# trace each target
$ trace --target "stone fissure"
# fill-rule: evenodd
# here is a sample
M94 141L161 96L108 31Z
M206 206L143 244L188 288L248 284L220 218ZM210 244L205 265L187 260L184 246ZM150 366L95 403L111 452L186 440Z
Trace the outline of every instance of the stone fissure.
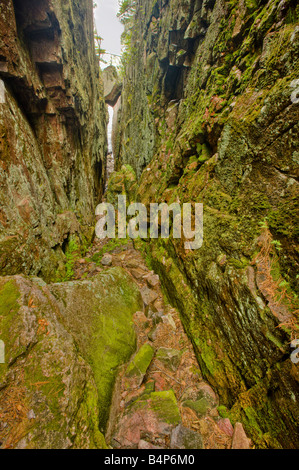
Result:
M134 319L137 337L137 351L128 366L123 367L118 379L110 415L115 417L108 426L107 441L114 448L138 448L142 449L167 448L179 448L179 439L184 440L184 446L188 449L195 445L199 448L231 448L233 429L226 418L221 418L217 410L218 398L208 384L203 381L192 347L185 333L177 311L164 303L158 276L148 269L140 252L135 250L131 241L123 247L116 247L107 254L97 257L108 246L106 241L100 243L96 242L85 260L80 260L76 266L75 278L79 279L83 277L89 278L111 266L121 266L129 273L138 285L142 295L145 311L135 312ZM153 409L152 402L158 396L160 400L159 405ZM169 422L169 414L175 417L173 423ZM171 397L171 406L167 403Z
M119 72L111 65L100 71L94 43L92 0L9 0L0 3L0 338L5 347L5 362L0 364L0 448L7 449L205 449L298 448L298 365L291 357L290 342L298 337L298 131L298 103L296 97L299 34L297 1L290 0L211 0L141 0L121 2L120 15L125 27L123 38L125 46ZM183 239L97 239L95 209L101 200L117 206L118 195L126 196L127 203L204 203L204 240L200 250L187 250ZM114 108L113 124L107 140L108 105Z

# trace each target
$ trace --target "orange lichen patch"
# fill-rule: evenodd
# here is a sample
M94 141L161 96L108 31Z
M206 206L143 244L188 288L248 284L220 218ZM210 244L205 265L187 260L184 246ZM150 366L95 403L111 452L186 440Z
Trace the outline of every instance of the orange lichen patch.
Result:
M31 298L29 298L28 303L28 307L34 309L38 307L34 305L33 304L34 300L31 296Z

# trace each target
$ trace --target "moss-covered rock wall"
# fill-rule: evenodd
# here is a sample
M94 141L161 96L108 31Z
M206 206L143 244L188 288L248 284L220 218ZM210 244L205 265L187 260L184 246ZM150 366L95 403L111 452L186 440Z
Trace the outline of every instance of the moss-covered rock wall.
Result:
M191 338L203 373L217 391L233 423L240 419L257 447L298 447L298 366L290 361L290 340L298 336L298 297L296 272L298 265L298 107L295 90L298 85L298 7L296 1L260 0L252 1L149 0L136 3L136 9L127 38L125 74L121 104L118 109L115 149L117 165L130 164L135 170L139 180L139 188L134 195L142 202L202 202L204 206L204 242L201 250L185 251L184 240L162 240L144 242L148 257L161 278L168 298L180 311L185 328Z
M106 143L106 111L102 94L99 67L94 48L93 7L92 0L77 1L43 0L8 0L0 4L0 192L0 274L7 275L22 273L40 275L47 280L55 278L56 272L62 262L70 237L76 235L80 242L91 236L95 205L101 198L105 171Z

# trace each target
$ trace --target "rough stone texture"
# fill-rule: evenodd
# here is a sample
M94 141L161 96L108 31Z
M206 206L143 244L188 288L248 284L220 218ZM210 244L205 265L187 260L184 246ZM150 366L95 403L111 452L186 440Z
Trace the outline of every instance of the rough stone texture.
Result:
M218 398L214 392L208 384L203 383L198 386L197 390L187 389L183 392L182 399L183 405L191 409L200 417L206 414L207 411L213 409L218 403Z
M132 359L128 367L121 368L115 385L106 435L107 444L113 447L124 449L146 444L140 443L139 439L150 445L166 449L170 449L170 437L169 430L165 433L165 420L170 411L178 408L183 426L200 434L205 448L210 449L230 449L232 440L229 434L218 426L221 414L217 409L218 401L217 396L208 384L202 378L191 343L185 332L177 310L168 305L163 297L160 282L155 288L159 295L160 311L154 314L150 308L147 317L143 311L136 312L133 317L138 345L138 352ZM115 249L113 257L113 265L120 263L131 275L137 263L143 272L142 278L138 281L139 289L146 286L148 275L152 274L150 268L145 266L141 252L133 249L132 242ZM209 399L211 406L207 407L205 415L199 418L194 411L182 404L188 399L196 401L204 396ZM152 397L160 397L159 416L153 416L150 400L152 392L165 392ZM78 267L77 274L84 275L94 270L90 262L90 267L86 264ZM96 242L88 256L93 257L94 253L102 248L102 241ZM158 322L158 327L149 347L148 336L153 328ZM162 349L168 360L161 362L157 353ZM176 371L172 369L173 362L168 359L175 358ZM168 315L172 318L172 327L168 320L164 322ZM177 406L171 397L177 399Z
M147 283L150 288L155 288L159 283L159 276L152 273L148 274L149 275L144 276L144 280L145 279Z
M233 436L232 449L249 449L250 447L250 442L246 435L246 434L242 425L242 424L237 422L235 426L234 432Z
M154 442L157 437L170 436L172 431L181 421L181 417L175 396L172 390L159 392L145 393L129 407L119 422L115 433L113 437L113 442L116 447L137 448L140 441L148 439Z
M139 350L129 364L126 371L126 377L130 378L128 388L132 389L140 387L141 384L154 356L154 348L150 345L146 343Z
M118 195L127 195L127 206L130 202L134 202L130 199L130 195L135 193L137 188L137 184L136 175L133 169L130 165L123 165L119 172L113 172L108 182L108 189L106 195L107 202L115 205L115 208L118 202Z
M163 448L158 446L154 446L153 444L146 442L148 441L140 440L139 444L138 445L138 449L143 449L147 450L156 449L163 449Z
M227 406L232 423L242 422L247 433L257 447L298 447L298 367L290 361L289 341L296 336L298 321L298 298L296 294L296 274L298 267L298 228L295 221L298 217L298 105L294 99L298 69L298 7L295 1L255 0L214 1L148 0L141 4L137 3L131 42L127 52L127 63L115 142L115 155L117 167L127 162L134 168L139 179L139 189L132 187L130 197L146 204L153 202L204 202L204 243L202 249L193 252L184 250L184 240L158 240L144 246L170 300L180 311L185 328L192 341L204 376L218 392L221 404ZM144 39L144 48L139 47Z
M199 417L201 417L205 415L212 407L211 403L204 397L203 397L199 399L194 401L195 400L186 400L183 404L183 406L187 407L194 411L197 415Z
M108 418L110 401L115 379L118 371L118 367L128 361L136 349L136 340L132 317L134 313L142 308L142 299L137 286L125 272L122 268L115 267L108 270L87 281L78 281L69 283L53 284L51 290L58 301L62 312L60 319L64 324L67 330L71 332L75 339L84 358L92 365L99 394L99 402L100 406L99 421L102 429L104 429Z
M138 386L141 384L142 380L146 373L154 356L155 352L151 345L146 343L139 350L133 358L128 366L126 372L126 376L129 377L136 375L141 376L141 381Z
M0 289L1 337L5 337L6 355L6 363L0 366L0 423L0 439L2 448L51 448L62 449L74 447L95 448L105 446L104 438L98 430L98 393L91 368L78 352L73 338L57 320L54 299L46 285L39 279L28 280L21 276L0 279Z
M149 306L151 304L158 298L158 294L153 290L148 288L149 287L144 287L141 289L141 293L143 301L145 305L145 306Z
M222 418L218 420L217 425L219 428L220 429L226 434L231 437L233 436L234 430L229 419L227 418Z
M0 364L0 448L41 448L45 449L88 448L105 448L106 444L99 427L104 428L108 414L117 368L128 360L135 349L136 340L132 320L134 312L140 308L141 299L138 289L126 273L120 268L114 268L96 276L92 280L48 285L38 278L27 278L23 276L5 277L0 278L0 326L1 338L5 344L5 364Z
M8 0L0 4L0 228L0 274L11 275L21 273L39 275L47 280L54 279L62 261L70 237L76 235L82 243L85 237L90 238L94 222L94 208L103 190L106 148L106 115L105 104L100 91L99 69L94 50L92 0L75 1L47 0Z
M113 259L111 255L109 254L105 254L102 259L101 262L102 265L105 266L110 266L112 265L112 261Z
M119 152L120 139L119 134L121 122L121 106L122 100L121 95L114 106L113 110L112 131L111 137L112 141L112 150L114 155L118 154Z
M172 431L170 447L173 449L203 449L203 443L202 438L199 433L197 433L190 429L186 428L180 424Z
M182 353L182 351L174 350L176 349L164 348L160 348L157 352L156 356L158 360L162 362L164 364L171 370L175 372L179 366L181 361Z

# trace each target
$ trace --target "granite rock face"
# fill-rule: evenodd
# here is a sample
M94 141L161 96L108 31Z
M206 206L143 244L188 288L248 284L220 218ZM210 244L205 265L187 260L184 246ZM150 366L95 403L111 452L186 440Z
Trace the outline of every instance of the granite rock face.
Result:
M94 50L92 1L9 0L0 4L0 232L0 274L7 275L22 273L42 276L46 280L53 279L64 258L64 253L71 237L76 236L80 242L91 236L95 205L100 199L104 184L106 145L106 111L101 89L99 69Z
M298 7L295 1L258 1L146 0L142 6L137 2L133 19L122 95L116 119L117 134L114 140L115 157L119 171L124 164L132 165L138 178L138 190L135 184L128 193L129 198L148 204L154 202L202 202L204 206L204 242L201 250L189 251L184 248L184 239L153 240L144 244L147 255L159 276L171 303L180 310L183 323L193 344L203 374L220 396L220 405L226 406L232 423L242 422L247 434L257 447L298 447L298 367L290 359L290 340L298 335L298 293L296 283L296 272L298 265L298 228L295 221L298 217L298 48L299 41ZM113 176L115 181L123 175L121 171Z
M122 268L112 268L88 281L80 281L57 284L47 284L39 278L30 278L20 275L0 278L0 324L1 338L5 345L5 363L0 365L0 448L36 449L107 448L102 432L106 426L115 378L119 367L127 361L135 350L136 341L132 318L141 305L141 298L138 288Z

